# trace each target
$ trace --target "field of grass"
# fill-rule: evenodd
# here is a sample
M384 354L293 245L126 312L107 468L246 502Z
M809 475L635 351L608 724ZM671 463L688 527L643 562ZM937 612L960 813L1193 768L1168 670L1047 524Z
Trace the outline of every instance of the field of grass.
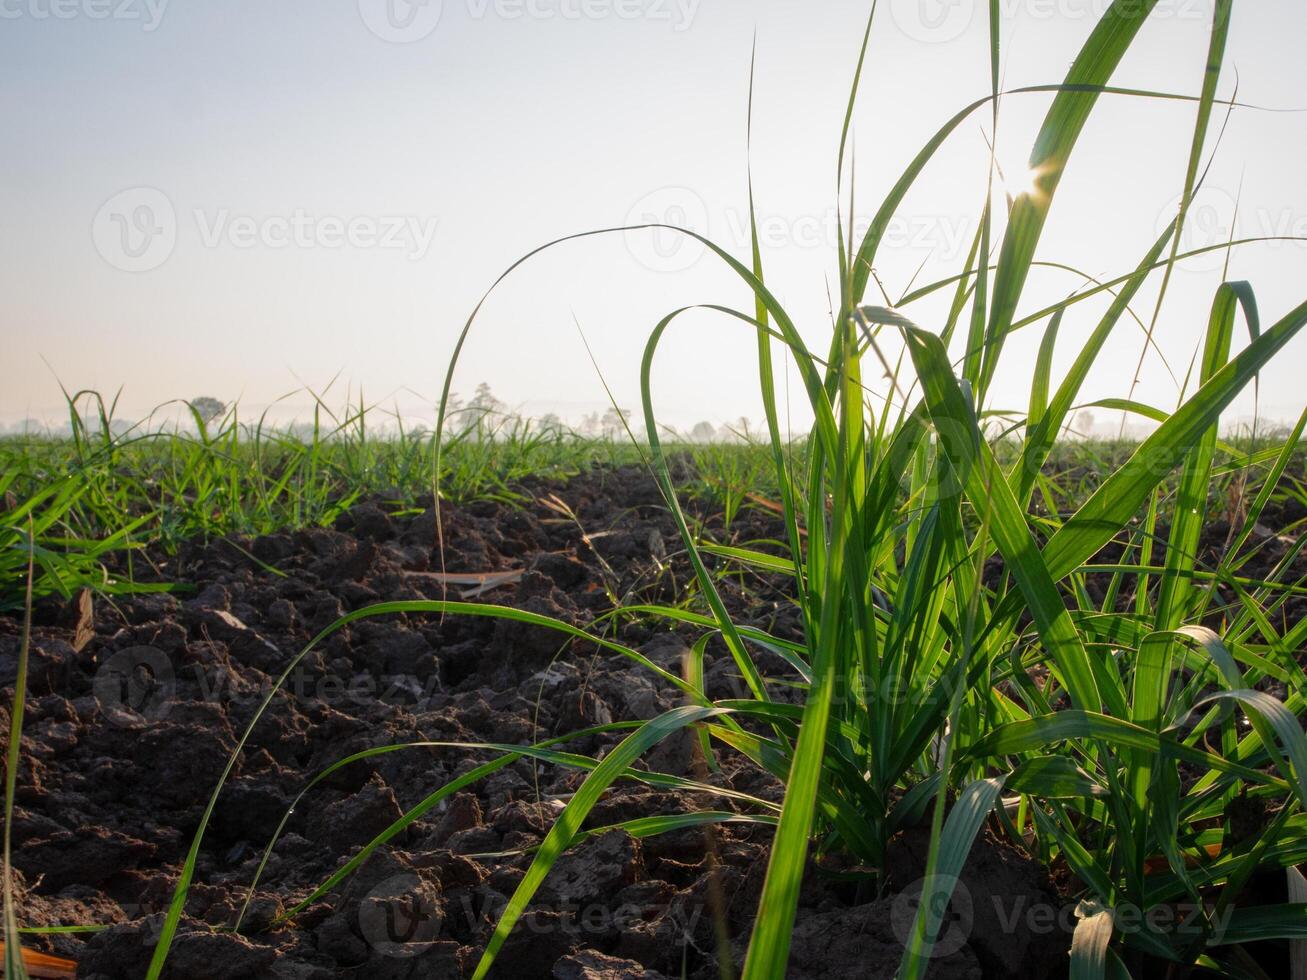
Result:
M113 426L111 418L87 420L75 414L72 435L0 436L0 484L5 500L0 523L0 610L20 611L26 594L29 549L34 559L33 597L67 600L86 587L104 595L125 594L167 586L150 568L150 557L172 555L183 542L246 538L279 531L330 525L360 500L381 500L397 514L431 498L435 481L435 435L391 429L369 434L366 409L340 413L307 431L246 424L235 406L222 417L191 428L138 434L135 426ZM648 465L647 443L587 436L515 417L479 417L443 443L440 482L441 499L451 502L494 501L512 505L525 499L524 482L560 481L594 466ZM693 443L674 440L662 446L671 459L676 495L713 500L727 529L744 507L779 499L770 447L760 442ZM1052 514L1070 513L1139 445L1133 440L1071 438L1056 443L1038 479L1038 497L1031 506ZM1229 508L1256 491L1291 433L1271 430L1252 438L1246 433L1221 440L1209 490L1212 507ZM1301 484L1304 450L1298 449L1283 466L1277 500L1307 500ZM995 440L994 451L1010 466L1020 453L1020 440ZM807 443L797 442L785 448L791 459L804 456ZM99 393L83 393L78 400L103 405Z
M401 429L370 431L368 409L356 406L334 414L321 409L310 426L294 431L242 420L235 406L213 420L196 416L190 428L161 430L117 424L99 393L86 392L70 398L71 435L0 436L0 487L7 503L0 518L0 609L20 608L24 597L30 535L36 564L33 595L68 597L84 586L108 594L140 588L133 581L133 566L146 545L155 554L170 554L183 541L328 525L360 499L382 498L398 510L432 494L435 474L435 439L431 433L406 433ZM478 415L468 419L445 444L441 464L442 496L450 501L495 500L512 503L519 496L513 487L528 477L560 479L594 463L619 463L640 458L630 446L601 439L586 439L512 417Z
M934 814L939 867L930 881L953 882L977 828L989 821L1046 864L1072 870L1091 908L1155 908L1199 894L1210 911L1216 948L1195 947L1195 959L1215 968L1235 936L1299 935L1294 907L1225 909L1256 868L1307 858L1307 833L1297 788L1307 623L1302 530L1307 518L1307 455L1295 430L1213 439L1201 482L1185 481L1186 467L1161 475L1061 581L1055 593L1084 656L1082 681L1099 692L1103 710L1079 708L1070 693L1070 668L1057 663L1019 586L1017 560L973 544L994 533L992 515L949 492L936 450L916 450L892 481L882 469L879 526L861 531L855 575L866 575L868 650L847 638L841 676L834 677L809 843L823 854L849 852L868 868L880 867L894 834ZM391 514L419 513L430 500L436 456L431 434L367 436L362 424L313 437L244 428L233 414L223 423L148 437L80 430L73 438L25 438L0 441L6 475L4 601L14 616L33 604L54 609L87 588L109 600L152 589L193 593L204 582L168 580L166 558L188 542L223 540L249 555L257 535L331 524L360 502L379 502ZM441 449L441 493L451 506L481 501L517 507L577 474L657 461L667 499L685 503L685 553L700 570L671 604L627 604L625 612L704 630L681 684L691 705L627 738L628 753L594 772L596 795L646 748L681 725L696 725L709 760L734 750L790 782L803 728L801 709L774 685L810 691L816 675L805 643L738 626L740 697L703 704L698 698L707 639L730 636L731 619L713 620L718 590L750 572L796 574L789 541L738 536L750 511L781 522L789 493L798 555L809 555L815 538L834 535L834 495L825 493L823 515L807 505L810 488L778 485L770 444L663 445L619 443L514 425L468 429ZM1065 438L1052 445L1029 484L1027 528L1044 555L1116 474L1146 458L1146 443ZM1136 963L1136 976L1174 954L1165 935L1123 933L1112 952L1102 931L1102 962ZM1234 836L1232 802L1255 798L1266 823L1254 837ZM1008 435L982 443L1005 472L1017 473L1026 443ZM779 814L760 800L740 811L705 811L699 819L776 823ZM792 597L809 625L820 579L803 567ZM348 617L422 610L467 611L460 603L407 601ZM753 650L780 653L795 672L779 678L753 666ZM808 441L782 446L786 467L812 467L813 447ZM1182 581L1184 598L1172 628L1158 628L1159 612ZM1140 678L1140 657L1149 655L1174 676ZM928 964L931 922L924 922L917 949ZM532 751L545 761L577 765L542 746ZM1223 698L1249 707L1242 720L1221 706ZM860 620L843 611L832 628L854 629ZM1175 520L1183 498L1199 521ZM1146 719L1139 704L1152 691L1156 702Z
M997 110L1001 39L992 36L993 92L947 123L877 210L864 239L840 241L837 313L828 346L814 352L767 284L759 249L740 260L703 240L755 298L751 309L711 308L751 328L767 433L757 446L694 446L664 441L649 377L662 338L683 311L673 311L651 331L642 366L643 430L634 444L588 440L520 425L495 433L441 419L435 434L373 438L361 413L306 441L226 419L186 436L108 437L108 426L76 430L72 439L5 442L0 587L10 610L87 586L110 595L134 589L141 563L198 536L242 536L331 522L357 500L381 498L398 513L434 491L439 501L517 500L525 482L628 461L652 468L693 577L683 597L623 609L697 634L680 677L602 633L500 605L490 615L591 641L679 691L684 703L634 727L618 719L601 728L620 737L601 758L561 752L548 745L500 747L584 774L538 846L481 954L474 976L486 976L562 854L583 839L587 817L612 786L629 777L697 787L692 773L639 771L642 758L667 738L691 729L706 767L740 756L784 783L783 803L737 793L733 809L646 818L622 826L643 835L727 821L775 828L742 975L748 980L785 977L801 887L813 861L839 856L879 895L892 842L906 827L929 826L925 886L897 969L900 980L926 977L954 886L984 826L1063 876L1080 904L1067 964L1070 978L1265 977L1254 943L1307 940L1307 902L1247 903L1249 882L1271 869L1301 898L1307 849L1307 621L1303 613L1304 413L1290 430L1223 439L1220 415L1307 322L1307 302L1263 323L1249 282L1226 282L1215 293L1186 397L1172 412L1115 402L1158 423L1139 444L1065 438L1083 383L1147 280L1170 280L1187 205L1201 179L1232 3L1218 0L1202 95L1187 98L1196 117L1180 212L1145 255L1113 257L1122 274L1041 311L1017 313L1058 183L1087 120L1154 3L1118 0L1109 6L1053 98L1030 160L1038 185L993 214L989 197L966 266L952 279L919 287L894 308L867 301L879 239L916 176L962 121ZM738 620L723 584L739 568L787 576L799 635L777 635ZM1039 337L1039 363L1022 417L1005 423L990 413L997 366L1018 329ZM227 773L215 774L215 788L162 924L147 976L163 975L209 819ZM1062 319L1110 286L1114 297L1064 378L1050 370ZM403 613L486 615L474 602L429 599L388 602L348 613L288 662L279 684L305 655L345 624ZM816 423L801 442L784 440L776 399L777 350L791 360ZM703 665L710 642L722 646L742 684L735 698L710 698ZM740 541L720 532L753 507L775 513L776 540ZM946 323L914 323L911 301L942 289L955 297ZM9 976L22 976L13 904L5 903ZM884 370L904 396L873 405L864 387ZM12 712L7 799L12 806L21 709ZM710 500L721 517L711 534L685 499ZM315 896L355 870L384 832ZM1154 913L1183 905L1198 910L1192 921ZM892 337L905 353L893 364L882 355ZM1118 97L1179 99L1166 93L1118 92Z

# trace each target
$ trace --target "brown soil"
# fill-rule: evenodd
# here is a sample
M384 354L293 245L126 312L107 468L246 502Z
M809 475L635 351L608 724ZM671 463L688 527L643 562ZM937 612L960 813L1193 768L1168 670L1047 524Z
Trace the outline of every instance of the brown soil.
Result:
M274 850L240 936L230 931L267 841L308 777L364 748L409 741L527 742L615 719L646 719L679 703L676 692L626 661L543 630L475 616L392 615L353 623L311 651L257 726L217 804L165 976L205 980L460 977L470 974L501 910L530 862L530 855L486 856L536 845L579 778L574 772L516 762L442 804L382 848L337 890L286 925L263 929L411 805L493 755L468 749L413 747L345 767L304 799ZM32 946L78 960L80 977L112 980L143 977L176 877L215 781L272 679L313 634L344 613L378 601L441 597L431 508L393 517L376 502L356 506L336 527L194 546L159 570L168 579L195 585L190 595L97 600L90 635L64 609L40 608L33 637L23 755L13 832L23 925L111 924L103 933L32 938ZM561 861L497 960L494 976L575 978L716 977L720 958L742 961L771 836L758 828L732 826L635 840L615 832L590 840ZM524 569L521 580L476 597L586 624L614 602L673 600L692 576L654 484L637 469L591 471L562 486L536 486L523 510L484 504L444 508L447 572ZM1005 909L1063 905L1045 871L988 835L969 859L932 978L1054 977L1065 970L1068 933L1007 920ZM921 832L909 831L890 855L891 890L879 899L814 868L806 879L795 930L791 977L889 977L898 963L904 916L925 862ZM723 584L733 614L784 635L799 629L782 580L750 576ZM636 785L619 785L595 808L589 826L728 803ZM687 636L626 621L613 634L667 669L678 672ZM739 759L723 754L720 784L779 800L781 787ZM689 736L662 743L646 761L653 770L693 773ZM13 687L20 625L0 617L0 686ZM741 541L780 536L772 515L746 509L730 531ZM713 696L737 694L728 656L710 647L708 681ZM549 492L567 503L576 523L539 501ZM567 747L593 754L609 740L591 737Z

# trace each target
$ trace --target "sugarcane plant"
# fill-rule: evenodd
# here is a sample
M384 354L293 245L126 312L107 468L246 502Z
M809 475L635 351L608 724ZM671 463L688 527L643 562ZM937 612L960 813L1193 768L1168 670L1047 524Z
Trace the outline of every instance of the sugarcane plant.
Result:
M645 445L695 577L699 606L647 605L622 609L695 633L683 674L671 673L608 635L505 606L449 601L388 602L349 614L312 641L364 616L404 613L492 616L534 625L623 658L680 692L684 703L647 722L618 722L588 731L622 736L601 759L565 751L558 740L531 746L477 745L494 757L419 802L283 916L287 919L328 893L373 852L457 790L522 757L577 768L585 777L546 834L490 937L474 976L483 978L559 856L590 834L589 811L615 781L638 780L732 803L617 825L638 836L722 820L775 826L768 866L744 965L745 980L784 977L801 882L814 857L846 855L882 893L886 853L899 831L926 821L931 829L926 878L939 893L921 902L899 966L902 980L924 976L952 885L986 821L1040 859L1069 867L1082 906L1070 953L1073 977L1155 977L1158 962L1256 976L1240 943L1268 937L1307 938L1307 905L1237 906L1252 871L1307 860L1307 743L1302 735L1304 623L1277 631L1274 614L1302 584L1285 582L1288 560L1266 581L1243 577L1240 567L1259 515L1299 441L1302 420L1282 445L1243 460L1266 477L1216 569L1200 560L1198 542L1214 474L1220 414L1307 322L1307 302L1263 328L1250 285L1227 281L1215 294L1195 389L1170 413L1126 399L1110 403L1159 423L1073 513L1032 515L1036 494L1048 496L1044 466L1075 411L1082 385L1148 280L1160 277L1159 308L1173 267L1205 249L1181 251L1179 236L1201 177L1228 30L1232 0L1217 0L1200 95L1112 88L1110 78L1155 6L1155 0L1114 0L1104 11L1062 82L1001 92L998 3L989 4L991 91L949 119L909 164L856 241L852 190L840 215L837 308L828 345L816 351L767 285L755 222L751 254L739 258L692 229L669 229L697 240L750 291L751 309L717 305L673 310L652 328L640 370ZM651 373L663 338L689 310L717 315L752 340L784 540L769 550L708 541L682 512L657 417ZM1053 306L1017 313L1050 208L1088 118L1105 98L1182 102L1196 117L1178 214L1136 263L1113 280L1094 280ZM988 186L965 267L954 277L915 287L893 303L867 301L877 254L908 191L961 124L986 108L996 126L1000 99L1044 93L1051 101L1028 160L1035 186L996 205ZM784 782L782 805L704 781L640 768L640 758L662 739L691 729L708 760L736 752ZM721 568L737 565L790 577L800 628L788 634L742 621L718 589ZM1016 333L1043 329L1025 417L1003 427L990 398L1003 352ZM777 403L777 352L795 369L814 422L799 451L783 430ZM1060 326L1086 299L1111 299L1060 382L1051 369ZM1197 930L1127 929L1123 909L1147 910L1183 899L1201 908ZM159 977L182 913L211 800L165 918L149 976ZM845 147L875 18L873 4L845 114L837 166L841 198L852 181ZM731 698L710 697L706 661L725 656L740 684ZM911 304L937 293L952 297L943 323L915 323ZM443 425L459 354L481 307L465 323L447 372L439 417ZM1250 800L1268 815L1262 827L1236 832L1233 813ZM621 227L567 236L519 258L490 289L541 250L587 236L641 230ZM1123 543L1126 557L1113 566L1098 557L1109 543ZM329 769L407 746L394 744L351 756ZM1237 597L1228 610L1213 609L1218 584ZM1249 340L1234 354L1236 324L1244 322ZM1106 598L1096 601L1089 580L1107 579ZM1165 542L1162 564L1153 564L1154 542ZM891 397L872 390L887 375Z

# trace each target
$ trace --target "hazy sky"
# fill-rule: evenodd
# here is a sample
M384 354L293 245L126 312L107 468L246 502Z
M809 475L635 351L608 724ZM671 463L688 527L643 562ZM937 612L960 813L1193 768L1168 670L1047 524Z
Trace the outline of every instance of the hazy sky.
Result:
M5 368L0 421L61 415L59 386L123 391L120 413L135 418L165 400L210 394L256 411L302 384L320 387L339 374L328 401L352 392L420 418L429 412L457 331L487 285L526 250L570 232L654 218L693 224L741 256L747 254L745 113L751 38L758 34L753 165L769 281L812 342L824 344L834 269L835 158L839 128L869 2L746 2L738 0L322 0L0 0L0 128L8 144L0 193L0 292ZM504 400L573 417L603 405L604 393L577 333L577 321L623 405L636 407L639 358L649 330L666 311L690 302L750 303L719 261L667 236L593 238L549 251L511 276L488 302L455 383L465 393L485 379ZM1105 277L1131 270L1178 203L1194 110L1187 104L1104 97L1089 124L1056 200L1039 255ZM957 108L989 90L984 0L881 0L854 124L858 218L864 220L916 151ZM1238 196L1238 234L1307 235L1307 113L1235 111L1185 244L1221 242L1229 233ZM900 291L924 261L919 282L959 272L984 195L986 112L957 131L903 207L876 267L890 292ZM673 329L656 365L655 402L671 424L758 414L752 337L739 326L702 313ZM1307 3L1261 0L1236 6L1221 92L1264 107L1307 108ZM1107 0L1002 0L1005 86L1059 81ZM1118 84L1197 94L1202 79L1212 0L1163 0L1113 80ZM1176 376L1184 377L1220 276L1219 257L1187 267L1175 276L1156 337ZM1237 251L1229 274L1252 281L1268 324L1307 294L1307 243L1273 243ZM1307 338L1298 338L1262 377L1262 414L1287 419L1302 410ZM997 146L1015 182L1049 98L1019 94L1004 101ZM1085 396L1125 396L1141 344L1141 328L1123 323ZM1023 408L1038 328L1013 337L997 389ZM1063 372L1103 306L1087 302L1066 317L1055 364ZM1080 286L1077 276L1049 270L1033 277L1022 306L1030 311ZM1150 356L1138 397L1170 409L1179 389L1158 356ZM924 302L906 311L923 325L939 327L940 305ZM283 417L308 406L300 395L282 405ZM1246 397L1226 419L1250 412Z

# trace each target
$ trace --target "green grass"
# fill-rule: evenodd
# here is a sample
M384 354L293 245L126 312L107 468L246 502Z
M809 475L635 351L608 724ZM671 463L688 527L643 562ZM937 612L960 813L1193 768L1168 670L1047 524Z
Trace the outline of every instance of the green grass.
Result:
M328 525L361 498L382 498L397 512L432 494L436 452L433 432L407 432L379 410L359 403L331 413L320 399L310 423L295 429L273 427L262 417L244 420L235 405L215 420L195 416L190 427L147 430L142 424L119 424L104 398L94 391L68 396L71 434L60 437L38 435L0 438L0 575L0 608L20 609L25 589L29 532L34 538L36 570L33 595L67 597L86 586L107 594L140 591L150 578L143 554L170 555L183 541L263 534L288 529ZM464 413L442 450L441 493L449 501L496 500L511 504L521 501L520 484L529 477L562 479L596 463L632 462L640 458L630 447L545 426L512 415Z
M519 426L492 438L446 417L458 350L448 372L438 433L373 439L361 410L298 440L226 419L194 436L91 437L15 449L23 468L5 486L26 502L5 512L5 594L17 596L30 549L38 593L90 580L103 589L133 587L96 577L105 550L327 521L363 493L410 502L435 479L442 499L512 499L523 475L569 473L595 459L650 461L696 577L688 602L625 610L699 631L683 676L671 675L606 635L506 607L450 602L385 603L349 614L289 661L282 679L331 631L360 618L406 612L504 617L597 645L680 690L686 703L648 722L602 726L622 739L598 760L550 744L467 746L492 758L414 807L304 900L322 897L376 849L450 793L523 756L582 770L586 777L535 854L484 952L475 976L483 977L560 854L585 836L590 809L617 780L637 780L703 795L701 811L622 824L634 835L731 820L776 828L744 972L748 980L784 977L801 881L812 856L839 853L866 867L872 892L889 887L878 873L899 829L929 821L928 882L952 882L986 823L1045 864L1069 868L1083 907L1070 952L1072 978L1148 977L1201 965L1225 977L1258 977L1241 943L1267 938L1307 939L1307 904L1247 908L1235 901L1254 870L1307 862L1307 681L1297 656L1307 645L1307 623L1284 614L1305 583L1290 578L1302 535L1286 557L1254 576L1245 573L1263 546L1259 526L1287 498L1303 500L1302 417L1289 433L1220 440L1220 415L1307 322L1307 302L1263 325L1251 284L1231 281L1216 290L1188 397L1170 413L1125 400L1094 403L1148 416L1157 429L1139 444L1065 439L1083 384L1147 282L1161 280L1151 332L1177 262L1179 233L1202 171L1232 4L1217 0L1208 63L1197 97L1112 89L1109 81L1155 3L1116 0L1094 28L1063 82L1026 89L1052 97L1029 160L1038 185L995 214L988 192L967 266L953 277L918 287L893 309L866 300L880 240L914 181L955 130L985 108L998 123L998 5L990 4L992 92L948 121L907 168L859 241L840 235L837 315L825 350L809 350L789 313L767 287L760 248L741 259L700 238L754 298L749 309L708 306L756 342L741 347L740 365L753 356L766 416L760 444L697 449L688 483L682 445L663 445L650 379L661 341L685 310L674 310L651 329L642 364L643 443L624 449ZM1086 122L1106 92L1113 98L1184 100L1195 116L1179 215L1143 256L1115 256L1114 296L1062 378L1051 371L1060 325L1106 287L1093 284L1052 307L1021 313L1046 218ZM663 738L689 728L710 752L740 754L785 783L782 806L736 793L725 810L718 790L682 775L641 770L640 757ZM735 622L717 586L733 566L789 574L804 630L798 639ZM1016 332L1043 330L1026 409L999 431L991 394L1004 351ZM797 371L815 424L798 443L783 439L774 383L778 353ZM898 972L903 980L925 976L949 884L922 902ZM148 975L163 971L223 774L193 840ZM783 539L765 550L732 541L730 527L760 497L780 510ZM1128 915L1186 900L1204 904L1195 932L1128 925ZM703 683L710 643L730 657L742 683L739 697L712 701ZM720 540L680 508L683 495L710 496L722 510ZM1202 526L1219 514L1229 520L1228 544L1211 563L1198 553ZM914 323L913 302L945 289L955 297L944 322ZM1237 837L1231 806L1251 798L1268 811L1265 827ZM873 403L866 387L885 370L905 397ZM763 671L762 651L789 665L781 677ZM776 694L798 687L801 704Z
M1197 390L1173 413L1152 413L1161 425L1069 515L1028 516L1030 501L1083 382L1143 283L1160 268L1159 310L1202 159L1232 5L1218 2L1178 217L1120 286L1067 376L1057 383L1049 367L1060 323L1083 293L1023 321L1016 314L1052 201L1082 129L1154 4L1144 0L1110 5L1055 93L1029 160L1037 185L993 216L988 193L968 269L933 289L953 285L957 296L948 321L923 330L904 311L866 304L865 295L882 233L920 172L969 113L989 102L997 125L1000 48L997 4L990 7L993 92L946 123L896 184L859 244L841 234L838 311L827 351L809 350L789 313L767 288L757 236L745 262L690 231L750 289L754 308L706 307L755 330L760 385L804 637L801 644L744 633L731 619L677 496L660 438L650 379L660 340L684 310L671 311L651 332L641 373L645 428L656 470L700 582L706 634L723 640L751 696L711 705L700 686L687 707L649 724L660 732L691 724L724 749L742 753L786 782L786 790L745 966L745 979L784 976L800 885L812 849L843 852L876 869L896 829L928 807L933 821L927 880L952 881L1008 782L1018 794L1013 840L1030 830L1041 856L1074 868L1093 910L1076 930L1071 969L1076 978L1147 969L1144 954L1185 964L1217 961L1233 935L1207 920L1201 938L1113 929L1114 913L1208 890L1226 907L1256 863L1298 861L1307 747L1300 724L1302 623L1278 634L1266 614L1288 595L1285 587L1238 584L1240 605L1221 636L1198 627L1213 593L1195 586L1196 544L1208 501L1220 413L1307 321L1307 302L1263 330L1249 284L1225 283L1214 297ZM1043 322L1046 327L1016 460L1004 466L982 423L1004 346L1018 327ZM1143 509L1147 541L1135 546L1134 609L1098 608L1087 602L1084 565L1118 535L1130 536ZM482 977L557 855L584 819L596 770L569 806L513 897L476 972ZM796 369L815 421L801 458L782 441L775 397L773 346L777 341ZM1228 844L1213 861L1202 845L1225 836L1223 803L1247 792L1268 795L1280 814L1261 837ZM775 702L752 651L783 649L804 683L802 707ZM1307 936L1307 906L1287 910L1236 909L1234 932ZM923 900L899 973L904 979L924 976L943 905ZM871 358L914 398L874 409L864 388L864 358ZM1195 794L1179 796L1181 760L1209 767ZM1149 565L1159 513L1170 520L1163 568ZM1253 687L1270 677L1289 685L1288 707ZM886 338L901 340L908 357L891 366L881 351ZM1266 501L1259 494L1237 533L1245 539ZM1223 559L1216 575L1234 583L1238 554ZM1001 557L1004 571L995 584L983 574L990 557ZM1231 356L1239 313L1251 340ZM1147 861L1164 854L1168 871L1147 877ZM840 179L856 85L841 138ZM646 609L683 622L681 609ZM1158 93L1117 93L1136 98L1176 98ZM1200 747L1217 738L1225 757Z

